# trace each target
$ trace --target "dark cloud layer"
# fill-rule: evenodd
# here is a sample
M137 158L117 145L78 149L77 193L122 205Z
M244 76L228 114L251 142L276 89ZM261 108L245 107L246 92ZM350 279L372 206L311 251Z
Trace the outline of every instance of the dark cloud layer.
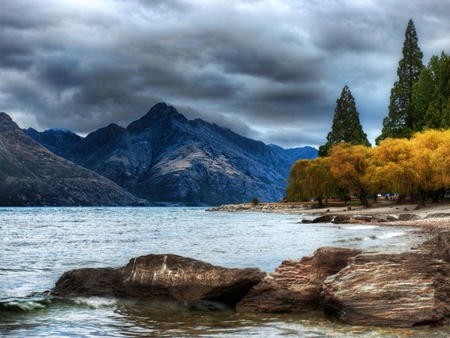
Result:
M394 82L408 20L413 17L426 64L431 56L450 50L450 0L372 0L266 0L199 1L169 0L86 0L82 1L32 0L2 0L0 6L0 110L9 113L23 128L32 127L42 130L54 127L68 129L84 134L113 122L124 126L143 115L157 102L164 101L173 105L189 119L199 118L228 127L245 136L286 147L323 144L331 126L335 105L343 87L347 84L355 98L363 127L371 142L380 134L382 119L386 116L390 90Z

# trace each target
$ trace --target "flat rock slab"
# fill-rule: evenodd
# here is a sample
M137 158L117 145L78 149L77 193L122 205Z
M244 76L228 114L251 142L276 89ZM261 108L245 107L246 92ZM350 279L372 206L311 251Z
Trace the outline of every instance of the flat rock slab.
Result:
M219 302L234 306L252 287L260 282L267 274L256 268L234 269L211 265L211 264L193 259L170 254L165 255L150 255L134 258L125 266L119 269L105 268L72 270L64 273L56 283L55 288L49 293L56 296L67 297L111 296L123 298L131 298L141 300L162 300L183 302L189 305L196 304L200 301L212 301Z
M362 250L331 247L324 247L316 250L313 255L304 257L299 260L286 260L273 272L259 284L253 287L250 291L236 306L238 312L282 313L292 312L297 313L320 309L320 296L322 288L322 284L326 277L336 273L347 265L349 257L353 257L360 253Z
M366 252L349 259L349 266L343 269L335 275L328 277L323 284L322 301L322 308L326 314L335 316L345 323L355 325L364 325L402 327L408 327L424 324L442 324L446 322L450 314L450 265L442 259L433 258L429 251L419 250L414 251L394 253Z

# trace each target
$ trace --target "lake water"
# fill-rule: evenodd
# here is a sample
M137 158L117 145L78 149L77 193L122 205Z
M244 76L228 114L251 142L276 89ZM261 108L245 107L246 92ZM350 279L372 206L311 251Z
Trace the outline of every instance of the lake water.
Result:
M270 273L285 259L296 259L312 253L321 246L336 246L380 250L398 250L407 249L416 242L425 240L416 236L411 228L318 224L298 224L303 219L310 219L315 216L274 214L206 212L204 208L178 208L0 208L0 336L13 337L240 337L350 337L446 337L450 335L449 328L421 328L400 329L348 326L314 313L306 315L244 315L233 311L213 312L191 311L176 303L142 302L102 298L83 298L59 299L43 296L41 292L51 289L61 274L68 270L86 267L117 267L126 265L131 258L143 255L172 253L197 259L225 267L257 267Z

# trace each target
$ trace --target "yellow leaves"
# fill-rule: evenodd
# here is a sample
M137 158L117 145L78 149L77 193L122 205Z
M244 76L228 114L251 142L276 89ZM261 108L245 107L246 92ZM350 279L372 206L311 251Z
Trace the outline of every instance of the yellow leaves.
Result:
M417 133L410 139L388 139L381 141L379 146L374 148L344 143L334 146L329 152L330 156L313 160L300 160L295 163L291 170L287 192L296 198L322 197L326 198L336 193L340 189L344 188L348 193L360 195L369 192L387 192L405 194L420 194L427 191L433 191L446 187L450 187L450 130L443 131L429 130L422 133Z

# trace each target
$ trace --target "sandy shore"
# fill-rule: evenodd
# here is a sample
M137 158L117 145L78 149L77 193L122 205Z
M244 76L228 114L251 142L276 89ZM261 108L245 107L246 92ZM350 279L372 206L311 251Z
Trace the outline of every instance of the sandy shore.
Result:
M261 203L255 206L249 203L245 204L235 204L225 205L210 209L207 211L244 212L288 213L291 214L310 214L319 216L324 215L338 216L337 215L349 216L353 219L363 216L370 218L370 220L360 220L359 223L366 224L377 224L383 226L405 226L421 228L424 233L433 234L442 231L450 230L450 204L427 204L426 207L415 210L416 205L408 204L404 205L394 204L384 200L368 208L364 208L361 206L342 206L338 207L326 206L320 209L316 208L317 204L305 203ZM414 220L401 220L382 222L376 220L383 217L390 216L396 219L406 218L410 217Z

